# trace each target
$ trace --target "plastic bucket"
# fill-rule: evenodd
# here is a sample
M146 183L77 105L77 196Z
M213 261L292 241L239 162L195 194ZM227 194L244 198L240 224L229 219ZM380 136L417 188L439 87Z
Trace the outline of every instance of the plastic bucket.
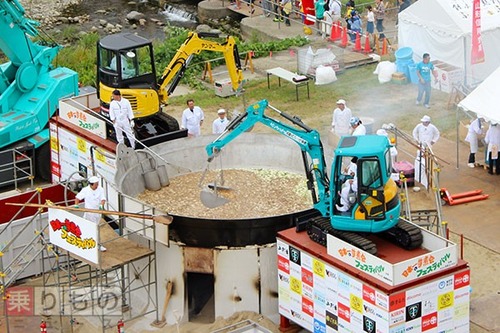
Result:
M413 84L418 84L419 81L416 69L416 65L414 64L410 64L412 65L408 65L408 66L410 81Z
M165 165L161 165L157 167L157 172L159 177L160 183L162 187L168 186L170 184L168 174L166 170L166 166Z
M413 51L411 47L402 47L395 52L396 62L398 61L396 60L411 60L413 57Z

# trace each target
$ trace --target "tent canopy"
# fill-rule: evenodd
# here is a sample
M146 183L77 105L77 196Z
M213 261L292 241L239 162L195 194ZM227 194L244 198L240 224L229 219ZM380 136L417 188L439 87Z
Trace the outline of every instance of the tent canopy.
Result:
M471 56L472 10L472 0L418 0L399 14L398 41L400 47L411 47L414 51L418 60L424 52L430 53L432 58L437 59L454 66L464 69L468 78L478 81L482 81L500 65L500 21L500 7L497 0L481 0L481 38L485 54L485 62L471 66Z
M500 85L500 66L495 71L465 98L457 105L465 111L469 111L477 114L477 116L493 123L500 123L500 96L498 88Z

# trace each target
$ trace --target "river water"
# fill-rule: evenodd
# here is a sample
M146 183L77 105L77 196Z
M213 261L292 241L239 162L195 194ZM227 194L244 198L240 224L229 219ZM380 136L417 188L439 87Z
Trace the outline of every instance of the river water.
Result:
M66 16L76 16L84 14L90 15L90 21L83 24L83 29L89 29L93 26L99 27L99 20L105 20L114 25L119 24L123 26L122 31L136 31L142 36L149 39L158 38L164 38L163 28L155 24L149 19L156 19L168 25L185 27L192 29L197 25L197 5L200 0L193 0L183 1L179 0L169 1L165 8L159 8L157 2L149 2L142 0L137 1L115 0L82 0L79 4L70 6L62 13ZM126 19L126 15L134 10L146 15L147 22L146 26L140 26L136 29L132 29L131 25Z

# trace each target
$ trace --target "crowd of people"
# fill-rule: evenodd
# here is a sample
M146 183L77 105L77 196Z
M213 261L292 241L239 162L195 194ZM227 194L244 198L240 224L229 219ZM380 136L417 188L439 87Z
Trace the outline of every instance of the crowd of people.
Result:
M376 0L374 5L362 5L357 7L354 0L349 0L343 5L341 0L313 0L313 6L306 7L303 0L232 0L231 5L238 10L242 9L242 2L246 4L250 14L254 14L255 10L255 5L259 5L266 17L273 16L273 22L284 22L286 26L290 26L291 22L290 18L294 13L294 18L302 22L314 20L317 33L325 36L330 34L332 26L343 19L347 28L351 41L354 42L357 33L361 34L365 32L371 37L376 29L380 39L385 38L384 31L384 21L386 14L386 3L382 0ZM412 0L397 0L396 4L400 13L410 5Z

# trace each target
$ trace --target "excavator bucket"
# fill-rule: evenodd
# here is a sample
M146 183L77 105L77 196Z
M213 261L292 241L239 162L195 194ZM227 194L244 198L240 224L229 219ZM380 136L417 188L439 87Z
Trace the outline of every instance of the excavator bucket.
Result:
M214 190L206 189L206 188L201 190L200 195L200 199L204 206L208 207L209 208L215 208L223 205L229 202L229 200L223 197L218 196L217 192L217 188L215 185Z

